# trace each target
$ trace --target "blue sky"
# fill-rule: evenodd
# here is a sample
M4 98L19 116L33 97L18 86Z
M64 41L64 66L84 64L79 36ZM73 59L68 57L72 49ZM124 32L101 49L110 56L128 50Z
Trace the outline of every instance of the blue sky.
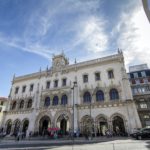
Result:
M75 57L78 62L114 54L116 53L118 48L122 49L125 57L126 69L129 65L133 65L143 63L149 63L150 49L149 39L150 31L150 25L143 10L142 5L140 0L73 0L9 0L1 0L0 3L0 67L1 71L0 82L0 96L8 96L10 90L12 77L15 73L18 76L39 71L40 67L44 70L47 66L51 67L51 59L53 54L58 54L63 51L70 60L73 64Z

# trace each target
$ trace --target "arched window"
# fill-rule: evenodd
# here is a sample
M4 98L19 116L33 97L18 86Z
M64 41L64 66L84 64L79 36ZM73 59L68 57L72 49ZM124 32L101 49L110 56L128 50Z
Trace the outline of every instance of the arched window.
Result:
M16 101L14 101L12 105L12 109L13 111L16 107Z
M99 90L96 92L96 101L103 101L104 99L104 95L103 91Z
M66 105L67 103L67 95L63 95L61 99L61 105Z
M119 99L119 95L117 90L115 89L111 89L109 95L110 93L110 99L112 100Z
M27 104L27 108L31 108L32 106L32 99L29 99Z
M22 109L24 106L24 100L21 100L19 108Z
M47 107L50 105L50 97L46 97L45 100L44 106Z
M58 96L54 96L53 101L53 105L58 105L58 100L59 102Z
M91 102L91 94L89 92L85 92L83 96L83 102L87 103L90 102Z

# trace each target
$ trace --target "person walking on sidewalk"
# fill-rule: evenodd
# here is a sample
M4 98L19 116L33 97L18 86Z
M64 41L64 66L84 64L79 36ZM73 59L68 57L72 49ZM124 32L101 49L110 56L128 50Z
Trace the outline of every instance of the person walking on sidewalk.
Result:
M20 137L21 133L19 131L17 134L17 141L21 140L20 139Z

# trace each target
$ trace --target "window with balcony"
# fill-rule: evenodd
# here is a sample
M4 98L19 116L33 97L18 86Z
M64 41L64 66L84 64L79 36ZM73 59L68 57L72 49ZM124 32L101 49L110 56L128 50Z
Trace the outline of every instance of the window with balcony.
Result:
M50 81L47 81L46 84L46 89L49 89L50 87Z
M23 94L26 90L26 86L23 86L22 88L22 92Z
M30 92L34 91L33 90L34 84L31 84L30 87Z
M16 87L15 90L15 94L18 94L19 88L20 87Z
M27 104L27 108L31 108L32 106L32 99L29 99Z
M67 79L65 78L63 79L62 80L62 86L66 86L66 83Z
M100 79L100 73L98 72L96 73L95 74L95 81L99 81Z
M108 78L110 79L114 78L114 74L113 70L109 70L108 73Z
M1 101L0 105L4 106L3 105L3 103L5 102Z
M58 80L55 80L54 83L54 88L58 87Z
M88 82L88 75L83 75L83 82L86 83Z

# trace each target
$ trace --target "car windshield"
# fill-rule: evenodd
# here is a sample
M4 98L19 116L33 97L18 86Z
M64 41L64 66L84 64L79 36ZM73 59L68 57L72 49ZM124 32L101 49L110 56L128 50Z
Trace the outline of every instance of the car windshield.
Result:
M142 131L142 132L150 128L143 128L139 130Z

